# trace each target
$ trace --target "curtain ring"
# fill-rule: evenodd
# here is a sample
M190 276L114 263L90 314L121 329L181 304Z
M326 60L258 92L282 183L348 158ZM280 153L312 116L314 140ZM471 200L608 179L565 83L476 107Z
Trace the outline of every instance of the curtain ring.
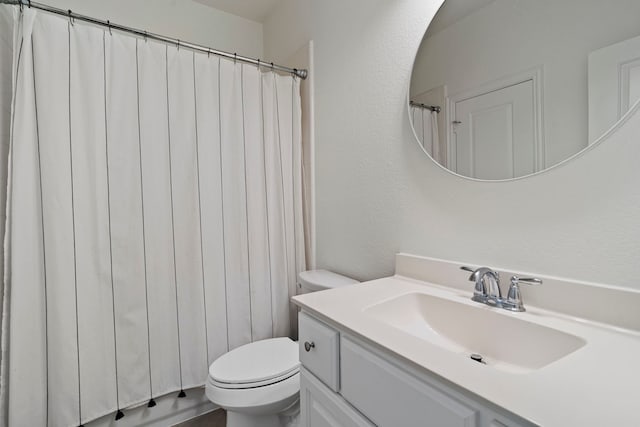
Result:
M146 44L147 40L148 33L145 29L144 34L144 40Z
M237 53L234 53L234 63L236 63L237 59Z
M261 62L259 58L257 60L257 68L259 72L260 70Z
M112 29L111 24L109 20L107 20L107 24L108 30L111 36L112 36Z
M207 53L208 54L208 58L210 58L211 50L211 48L208 48Z
M70 9L69 8L68 13L69 21L72 26L74 25L74 22L72 14L73 14L72 10Z
M274 63L272 62L270 63L272 72L274 71Z

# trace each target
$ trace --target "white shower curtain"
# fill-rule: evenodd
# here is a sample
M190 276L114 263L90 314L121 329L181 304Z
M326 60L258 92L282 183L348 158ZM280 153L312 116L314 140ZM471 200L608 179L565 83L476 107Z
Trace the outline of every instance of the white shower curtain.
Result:
M299 81L248 65L124 35L28 9L19 15L15 8L3 7L2 13L16 15L17 23L14 33L14 93L11 125L4 293L2 379L2 423L6 426L76 426L111 412L144 403L157 396L204 385L209 363L230 349L257 339L289 335L295 326L295 311L290 304L298 272L304 269L301 182L301 146Z
M442 153L445 151L441 149L438 128L438 113L417 105L411 105L410 108L411 118L413 126L420 143L431 157L439 163L443 164Z

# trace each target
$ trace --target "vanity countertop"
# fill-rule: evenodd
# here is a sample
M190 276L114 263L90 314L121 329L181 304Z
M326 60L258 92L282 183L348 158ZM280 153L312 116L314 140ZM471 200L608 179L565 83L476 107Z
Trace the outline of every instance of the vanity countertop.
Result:
M470 292L397 275L351 286L297 296L293 298L294 303L310 313L372 344L387 354L401 358L415 367L436 375L472 393L533 423L543 426L640 426L640 332L633 331L585 320L527 305L527 312L514 313L470 301ZM527 321L552 328L580 337L587 342L582 348L542 368L524 373L510 373L477 363L462 354L457 354L424 340L399 330L369 315L364 309L409 293L422 293L466 304L477 304L480 309L500 311L501 315L518 317ZM469 328L477 327L470 323Z

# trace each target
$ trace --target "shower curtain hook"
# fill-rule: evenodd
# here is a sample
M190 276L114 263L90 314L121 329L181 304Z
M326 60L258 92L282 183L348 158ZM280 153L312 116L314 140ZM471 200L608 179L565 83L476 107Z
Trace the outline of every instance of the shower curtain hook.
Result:
M144 40L146 44L147 41L148 33L145 29L144 34Z
M74 25L74 22L72 14L73 14L72 10L70 8L68 11L69 21L72 26Z
M271 70L273 73L274 69L274 63L272 62L270 64L271 66Z
M237 53L234 53L234 63L236 63L237 59Z
M181 43L179 39L177 41L177 48L178 52L180 48L180 43Z
M111 24L109 20L107 20L107 24L108 30L111 36L112 36L112 31Z
M28 0L28 7L31 8L32 7L31 2L31 0Z
M208 58L210 58L211 52L211 48L208 48L207 55L208 53Z
M260 71L260 67L261 61L258 57L257 62L257 67L258 71Z

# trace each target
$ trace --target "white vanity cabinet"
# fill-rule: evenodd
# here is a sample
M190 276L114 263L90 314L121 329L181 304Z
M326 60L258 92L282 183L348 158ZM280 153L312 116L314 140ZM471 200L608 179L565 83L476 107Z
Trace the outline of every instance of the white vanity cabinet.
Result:
M300 339L300 357L302 365L301 384L301 427L364 427L369 426L396 427L528 427L532 425L510 414L481 402L476 398L450 386L424 372L418 372L412 367L390 354L379 351L358 339L303 312L300 315L299 335Z

